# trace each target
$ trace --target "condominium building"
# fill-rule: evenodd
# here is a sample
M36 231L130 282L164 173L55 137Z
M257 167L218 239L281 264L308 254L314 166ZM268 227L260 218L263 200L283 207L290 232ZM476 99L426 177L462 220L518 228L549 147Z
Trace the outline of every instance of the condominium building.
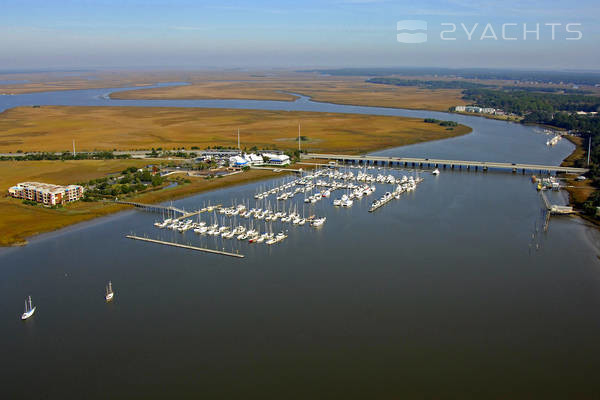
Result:
M62 186L37 182L23 182L9 188L8 191L10 196L17 198L33 201L47 205L56 205L79 200L83 194L83 186L75 185Z
M455 106L455 111L460 112L482 113L489 114L496 114L498 110L494 108L484 108L476 106L464 106L458 105L460 106Z

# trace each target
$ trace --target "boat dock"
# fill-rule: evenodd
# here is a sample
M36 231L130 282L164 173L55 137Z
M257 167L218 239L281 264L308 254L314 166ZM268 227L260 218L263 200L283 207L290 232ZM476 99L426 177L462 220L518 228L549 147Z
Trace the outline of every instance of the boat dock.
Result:
M166 206L124 201L115 200L114 202L119 204L123 204L135 206L136 208L140 208L146 211L152 212L163 213L165 212L173 214L179 214L179 216L172 219L176 221L192 217L204 212L211 211L217 209L221 207L221 205L216 205L209 208L211 209L201 209L189 212L185 211L184 209L180 209L174 206Z
M145 211L163 213L161 212L177 213L175 214L187 215L186 211L173 206L166 206L151 204L147 204L135 202L127 201L116 200L113 202L120 204L131 205L137 208L141 208L145 210Z
M184 212L184 214L179 217L172 219L175 221L177 221L189 218L195 216L204 212L209 212L220 208L222 207L219 203L219 205L212 206L208 208L199 209L199 210L188 212Z
M130 239L143 241L153 243L175 247L198 251L215 254L233 257L240 258L245 258L245 256L241 254L237 253L232 253L224 251L217 250L204 248L188 245L148 238L131 235L126 235L125 237Z
M280 167L259 166L250 166L251 169L262 170L269 170L277 173L282 172L290 172L299 173L303 171L300 169L296 169Z
M486 171L489 169L510 170L514 173L521 169L524 174L527 171L533 171L543 173L570 173L583 174L589 171L585 168L566 167L551 165L544 165L516 163L450 160L422 158L396 157L369 156L332 154L325 154L309 153L300 155L302 159L318 159L334 161L344 164L349 163L361 165L376 165L392 167L418 167L449 168L453 169L458 168L462 168Z
M569 206L554 205L550 203L550 202L547 198L544 191L540 191L541 196L543 200L546 209L551 213L549 214L562 215L574 213L573 207Z

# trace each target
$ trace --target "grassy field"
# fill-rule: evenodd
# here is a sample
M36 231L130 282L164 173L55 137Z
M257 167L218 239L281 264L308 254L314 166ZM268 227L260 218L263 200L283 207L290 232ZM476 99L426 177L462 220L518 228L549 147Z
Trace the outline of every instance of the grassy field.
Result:
M242 146L265 148L275 146L280 149L296 149L298 123L302 123L302 135L309 139L301 143L303 149L322 152L357 153L427 141L447 138L471 132L469 127L461 126L448 130L438 125L424 122L420 119L355 114L246 110L177 108L120 107L43 106L39 108L19 107L8 110L0 114L0 152L33 151L69 151L74 140L79 151L108 150L129 150L159 148L167 149L215 146L237 146L237 128L241 128Z
M18 94L45 91L57 91L79 89L134 87L144 87L160 82L189 82L191 86L168 87L121 92L113 94L113 98L132 99L146 98L153 99L248 99L292 101L295 97L285 92L299 93L313 97L317 101L373 106L394 107L445 111L451 106L464 104L459 90L426 90L415 87L398 87L364 83L368 77L340 76L327 76L318 74L281 70L243 72L233 70L225 71L91 71L79 74L69 75L48 72L44 73L8 74L3 77L7 80L30 80L26 83L0 85L0 94ZM430 77L421 77L425 79L437 79Z
M3 233L0 237L0 246L17 245L25 244L27 237L61 228L127 209L129 206L100 202L74 202L60 209L52 209L41 206L24 205L21 200L6 197L6 190L13 184L24 181L34 180L57 184L67 184L102 177L112 173L117 173L130 166L143 167L148 161L138 160L84 160L79 161L30 161L0 162L0 189L3 194L0 198L0 229ZM154 203L187 196L191 194L275 176L273 172L260 170L208 180L201 178L189 178L191 183L141 194L133 197L136 201Z
M91 71L72 74L64 74L58 71L56 72L30 73L10 74L3 74L2 80L13 80L18 81L25 80L30 81L25 83L11 84L4 84L0 85L0 94L19 94L50 91L59 91L85 89L131 87L152 85L158 82L172 82L186 81L190 78L189 74L182 72L156 71L148 71L144 72L136 71Z
M124 99L232 99L293 100L294 96L286 93L297 93L309 96L315 101L354 105L389 107L446 111L451 106L467 104L461 99L461 91L452 89L431 90L414 87L402 87L364 83L365 77L350 77L324 78L316 76L306 77L293 76L285 79L273 79L256 81L222 81L218 82L204 81L196 81L188 86L154 88L120 92L112 94L111 98Z
M577 175L566 175L567 179L566 182L567 186L566 189L570 197L570 204L579 207L583 204L596 189L590 185L589 180L585 181L577 181L576 179ZM566 135L564 137L575 145L576 147L572 153L561 163L561 166L566 166L570 167L575 166L575 162L579 160L585 160L586 154L587 153L582 138L574 136Z
M296 149L297 123L302 122L302 134L309 139L302 142L303 148L308 150L346 153L360 153L383 148L451 137L468 133L471 129L462 125L450 131L435 124L425 123L419 119L351 114L211 109L118 107L68 107L51 106L42 108L22 107L8 110L0 115L0 152L29 151L68 151L74 138L79 150L141 149L156 148L203 147L218 145L235 146L237 141L236 127L242 127L242 145L263 147L274 146L281 149ZM0 245L23 244L27 237L123 210L126 206L97 202L75 202L59 210L25 205L19 200L5 196L0 197L0 228L4 233L0 240ZM142 160L87 160L83 161L0 161L0 190L5 194L8 187L22 181L39 181L57 184L65 184L86 181L120 171L130 166L141 167L149 162ZM136 195L136 201L154 203L187 196L194 193L266 178L277 175L269 171L250 171L245 173L209 180L190 177L191 183Z
M7 198L6 192L9 187L19 182L26 181L39 181L56 184L65 184L74 183L104 176L111 173L119 172L130 166L140 167L148 163L140 160L85 160L81 161L8 161L0 162L0 190L3 194L0 198L0 229L3 233L0 237L0 245L23 244L28 236L61 228L77 222L88 220L124 209L125 207L111 204L76 202L68 205L63 209L51 209L40 206L30 206L22 204L22 200Z

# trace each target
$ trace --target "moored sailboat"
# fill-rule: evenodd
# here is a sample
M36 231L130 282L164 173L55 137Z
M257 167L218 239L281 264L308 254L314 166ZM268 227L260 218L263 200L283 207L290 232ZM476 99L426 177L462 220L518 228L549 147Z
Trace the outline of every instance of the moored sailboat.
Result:
M24 312L21 317L22 321L27 319L33 315L36 309L36 307L32 305L31 295L27 297L29 298L25 300L25 308Z
M108 302L112 301L114 297L114 292L112 288L112 283L110 280L106 288L106 291L105 300Z

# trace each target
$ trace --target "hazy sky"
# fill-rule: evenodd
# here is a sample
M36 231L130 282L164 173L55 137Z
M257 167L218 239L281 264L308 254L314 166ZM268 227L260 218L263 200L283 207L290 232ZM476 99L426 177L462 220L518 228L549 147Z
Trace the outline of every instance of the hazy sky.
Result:
M260 0L245 1L135 0L52 1L44 0L3 0L0 9L0 69L25 68L106 66L184 67L261 67L358 66L526 67L600 69L600 7L598 0L546 1L511 0L474 2L463 0L437 1L335 0L282 1ZM415 44L398 43L397 22L402 20L423 20L428 23L427 42ZM440 32L451 28L454 23L457 31L445 35L456 40L441 40ZM565 40L578 37L578 33L568 33L565 25L570 23L575 24L569 29L583 32L580 40ZM532 31L523 41L523 29L535 30L536 23L540 24L539 37ZM554 41L549 23L557 23ZM505 26L505 40L502 36L502 24L515 24ZM487 23L486 38L480 40ZM472 33L470 41L465 30Z

